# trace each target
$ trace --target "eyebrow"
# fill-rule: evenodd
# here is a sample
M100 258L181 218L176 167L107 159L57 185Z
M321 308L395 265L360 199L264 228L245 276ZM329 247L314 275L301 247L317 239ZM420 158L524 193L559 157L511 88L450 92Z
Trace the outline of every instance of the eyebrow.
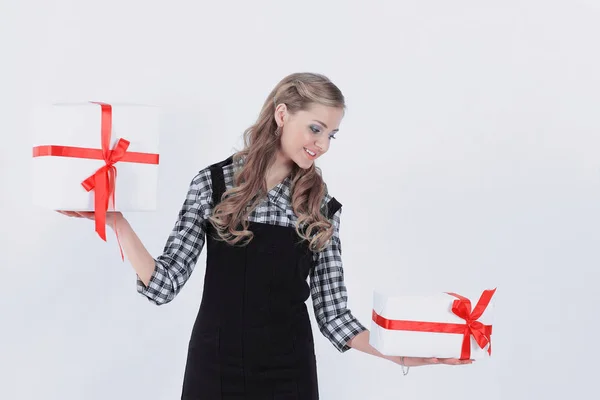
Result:
M328 126L324 123L322 121L316 120L312 120L316 122L317 122L322 125L325 129L328 129ZM339 130L340 129L336 129L331 132L338 132Z

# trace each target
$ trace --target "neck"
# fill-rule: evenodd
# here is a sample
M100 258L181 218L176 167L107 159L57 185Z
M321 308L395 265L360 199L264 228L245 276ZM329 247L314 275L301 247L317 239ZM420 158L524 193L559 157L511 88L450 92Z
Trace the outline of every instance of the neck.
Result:
M293 161L285 156L279 151L278 151L276 156L276 160L267 172L265 179L267 184L267 190L271 190L275 186L286 178L292 171Z

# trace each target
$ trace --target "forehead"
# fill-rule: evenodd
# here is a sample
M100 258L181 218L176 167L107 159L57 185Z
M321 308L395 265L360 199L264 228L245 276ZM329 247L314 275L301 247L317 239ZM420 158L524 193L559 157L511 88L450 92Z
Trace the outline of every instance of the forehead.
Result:
M297 114L303 119L308 120L314 120L322 122L326 124L329 129L338 129L343 117L344 112L342 108L325 106L320 104L312 104L306 111L301 111Z

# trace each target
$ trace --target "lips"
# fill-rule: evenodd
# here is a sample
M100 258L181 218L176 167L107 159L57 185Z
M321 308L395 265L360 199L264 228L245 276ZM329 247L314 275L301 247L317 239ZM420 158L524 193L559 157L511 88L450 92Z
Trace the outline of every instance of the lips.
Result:
M306 153L309 158L314 159L316 158L318 153L315 151L311 150L307 148L304 148L305 153Z

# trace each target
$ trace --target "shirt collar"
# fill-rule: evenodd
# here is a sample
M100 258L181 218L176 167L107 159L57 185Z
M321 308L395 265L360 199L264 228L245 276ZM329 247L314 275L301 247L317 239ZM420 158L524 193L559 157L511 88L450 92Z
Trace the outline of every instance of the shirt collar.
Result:
M288 176L268 192L268 197L269 201L284 211L287 210L291 203L291 180L289 176Z
M285 211L290 207L291 203L291 178L292 177L288 176L280 182L267 193L267 197L269 202L273 204L282 210ZM246 158L241 158L238 166L234 166L234 168L243 166Z

